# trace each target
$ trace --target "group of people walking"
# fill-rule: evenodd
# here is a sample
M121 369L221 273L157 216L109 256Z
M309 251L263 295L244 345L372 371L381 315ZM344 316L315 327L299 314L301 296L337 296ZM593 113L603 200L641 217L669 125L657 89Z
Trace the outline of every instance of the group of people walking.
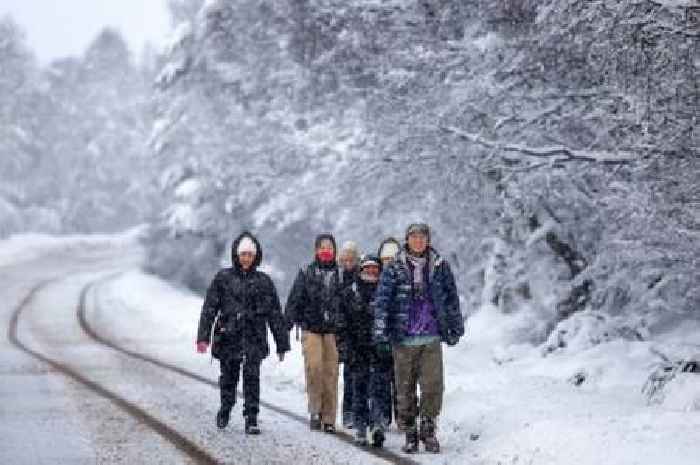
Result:
M339 364L343 365L344 386L343 401L343 425L354 430L356 444L381 447L394 411L398 428L405 432L405 453L417 453L421 441L426 451L437 453L441 449L436 434L436 420L441 411L444 385L442 344L455 345L465 331L454 278L449 265L431 245L431 230L426 224L418 223L408 226L403 244L392 238L382 241L377 254L360 255L356 244L348 242L339 250L332 234L321 234L315 239L313 260L299 271L290 292L283 313L273 281L257 268L262 260L262 248L257 239L248 232L241 234L232 244L232 267L219 270L208 288L201 313L197 338L197 351L204 354L211 344L212 355L220 360L220 379L221 405L216 417L217 427L226 428L236 397L236 388L242 367L243 375L245 433L260 434L257 421L260 388L259 375L261 361L268 356L267 327L271 330L280 362L290 347L290 331L295 328L302 341L310 429L334 434L336 428Z

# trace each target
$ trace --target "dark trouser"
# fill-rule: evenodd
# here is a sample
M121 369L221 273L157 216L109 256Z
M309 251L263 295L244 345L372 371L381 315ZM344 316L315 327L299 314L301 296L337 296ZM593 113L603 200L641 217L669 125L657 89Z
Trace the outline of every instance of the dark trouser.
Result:
M372 368L373 370L371 393L381 409L384 427L388 427L392 421L392 409L395 396L394 391L394 366L393 355L390 351L386 353L378 353Z
M261 360L244 359L238 354L226 354L220 358L220 364L221 374L219 378L219 382L221 401L221 406L225 409L231 409L236 402L236 391L238 383L241 364L243 364L243 389L244 397L243 416L257 416L259 409L260 387L260 370Z
M387 406L386 419L387 417L389 426L392 422L392 418L394 415L398 416L398 412L397 397L395 375L394 371L394 367L393 354L391 354L390 365L390 396L391 402Z
M351 375L353 382L353 425L356 430L361 432L368 427L378 427L383 429L387 427L391 418L391 375L392 371L391 354L387 353L372 358L364 363L360 361L355 363L351 366Z
M349 362L343 362L343 382L344 384L342 406L343 418L346 418L347 415L352 414L353 408L353 384L351 371Z
M415 420L420 411L421 416L435 419L440 413L444 388L442 350L441 343L437 341L430 344L417 346L394 345L394 357L398 407L399 415L407 425L415 425ZM418 402L417 387L420 386L420 408Z

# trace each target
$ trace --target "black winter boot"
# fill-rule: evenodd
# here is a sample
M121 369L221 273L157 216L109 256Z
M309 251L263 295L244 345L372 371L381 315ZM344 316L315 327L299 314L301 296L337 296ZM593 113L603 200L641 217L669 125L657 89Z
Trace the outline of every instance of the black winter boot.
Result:
M405 437L405 444L402 448L402 451L409 454L413 454L419 452L419 442L418 433L415 422L415 418L411 421L406 421Z
M440 453L440 446L439 442L436 437L436 428L435 419L428 417L421 417L420 434L420 439L424 444L426 452L436 453Z
M257 435L261 433L260 429L257 423L257 415L249 415L245 417L245 433L249 435Z
M320 415L318 414L311 414L310 419L310 423L309 423L311 432L312 431L320 431L322 427Z
M222 406L217 413L216 418L216 424L219 429L224 429L228 425L230 416L231 408L229 407Z
M374 426L371 431L371 438L372 442L371 443L373 447L382 448L385 438L384 428L378 426Z
M330 434L335 434L336 430L335 425L331 424L324 423L323 426L323 431Z

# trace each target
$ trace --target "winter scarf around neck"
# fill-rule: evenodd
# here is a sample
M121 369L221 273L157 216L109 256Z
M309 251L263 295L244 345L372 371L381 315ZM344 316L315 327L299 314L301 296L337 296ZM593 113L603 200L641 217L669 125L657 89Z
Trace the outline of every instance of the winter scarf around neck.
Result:
M407 253L407 260L411 263L413 271L413 285L422 285L424 280L424 269L428 259L424 256L418 257Z

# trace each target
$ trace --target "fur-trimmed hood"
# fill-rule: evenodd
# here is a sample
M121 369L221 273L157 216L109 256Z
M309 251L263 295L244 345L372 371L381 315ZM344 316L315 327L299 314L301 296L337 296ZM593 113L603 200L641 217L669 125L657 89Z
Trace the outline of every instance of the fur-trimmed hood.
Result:
M251 233L247 231L243 231L233 242L231 248L231 253L232 265L235 270L240 270L240 265L237 252L240 242L246 237L250 238L254 243L256 247L256 256L254 261L252 267L251 271L255 270L262 263L263 253L261 245L255 236Z

